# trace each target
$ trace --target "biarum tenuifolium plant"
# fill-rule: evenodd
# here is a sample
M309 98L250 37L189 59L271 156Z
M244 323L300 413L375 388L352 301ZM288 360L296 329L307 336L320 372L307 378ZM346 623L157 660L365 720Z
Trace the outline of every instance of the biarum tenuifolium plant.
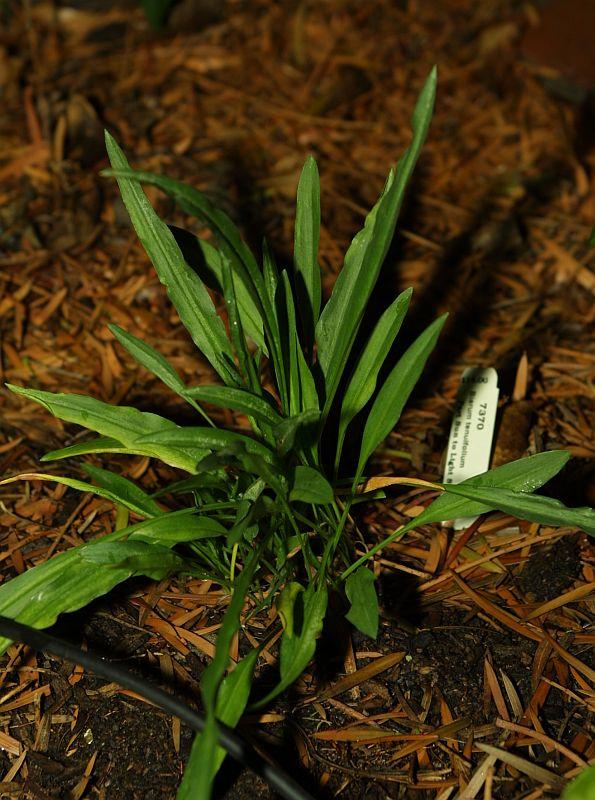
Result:
M195 741L178 798L206 798L224 755L216 743L217 719L234 727L248 704L259 650L254 649L230 671L229 651L248 595L254 613L275 603L282 632L277 683L266 695L253 700L253 708L263 707L293 683L312 659L326 612L329 587L345 593L348 620L365 635L376 636L379 617L370 558L389 543L419 525L498 510L550 525L573 525L595 534L595 513L589 509L567 509L558 501L531 494L562 469L569 455L561 451L545 452L502 466L457 485L428 484L440 494L425 511L356 559L348 533L349 508L359 499L369 458L394 428L445 323L444 315L431 324L392 365L386 363L408 308L411 289L394 298L365 339L361 324L390 244L405 190L427 134L435 97L436 73L433 69L422 91L412 117L412 140L349 249L328 301L323 306L318 251L320 220L319 178L315 160L307 158L298 185L293 266L280 270L266 244L260 265L230 220L200 192L169 178L131 169L123 153L109 133L105 138L112 168L104 174L115 177L134 228L193 341L221 379L219 384L188 387L160 352L115 325L111 333L134 358L197 411L197 425L184 428L159 415L125 407L115 407L89 397L10 386L13 391L39 403L61 420L85 426L99 437L46 455L46 461L94 453L121 453L154 457L189 474L151 496L123 476L86 463L82 465L91 482L38 473L23 477L50 480L112 500L120 510L114 532L61 553L0 586L0 613L37 627L50 626L60 613L77 610L134 574L159 579L174 572L206 576L229 589L231 599L219 632L215 657L204 673L201 693L208 726ZM174 232L159 219L142 190L142 182L159 187L187 213L207 223L216 237L217 247L197 238L183 253ZM250 419L251 436L217 427L201 406L232 408ZM353 467L342 457L346 434L360 430ZM219 316L208 288L224 297L228 327Z

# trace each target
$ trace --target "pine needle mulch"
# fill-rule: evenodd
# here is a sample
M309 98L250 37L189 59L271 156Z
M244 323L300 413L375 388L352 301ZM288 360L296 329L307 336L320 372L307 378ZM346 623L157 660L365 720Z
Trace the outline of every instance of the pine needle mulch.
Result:
M113 129L135 165L181 177L207 191L236 218L255 248L266 234L286 262L291 254L294 192L303 157L310 151L319 159L323 193L321 256L330 289L341 254L382 185L387 168L407 143L409 110L432 62L440 66L439 100L430 135L379 291L379 303L410 284L416 288L409 337L442 310L451 311L450 323L427 377L374 466L377 474L439 478L459 376L465 365L495 366L500 374L501 404L494 464L546 449L566 447L576 457L553 489L574 506L595 500L587 460L593 456L593 251L587 244L595 213L595 155L582 133L588 106L559 99L544 84L552 70L521 58L523 35L540 16L532 5L444 0L438 3L229 1L221 21L153 35L135 6L74 2L9 4L0 34L0 380L94 395L105 400L159 410L183 421L185 411L115 345L106 324L113 321L161 349L188 382L209 380L135 240L113 186L100 178L103 126ZM377 643L351 633L338 622L322 641L316 664L287 697L264 714L244 719L243 730L260 748L292 767L319 797L528 798L556 797L568 779L593 757L593 604L595 577L592 549L584 535L491 514L456 534L436 526L423 527L387 549L375 562L384 611ZM191 737L180 724L116 686L103 684L81 670L12 646L0 674L0 796L10 798L173 798ZM201 670L210 657L226 598L218 585L189 580L133 585L62 624L64 630L190 698L197 698ZM114 528L114 511L107 502L31 480L13 485L0 496L1 572L4 581L53 554ZM0 476L35 470L42 452L77 440L81 434L0 389ZM426 490L395 490L381 506L370 506L353 521L363 547L419 512L431 497ZM170 471L145 459L119 460L124 475L157 488ZM275 630L273 615L247 624L231 656ZM254 777L244 774L226 787L230 798L271 795ZM158 195L148 192L168 220L200 230ZM277 663L274 641L262 653L261 672L265 681Z

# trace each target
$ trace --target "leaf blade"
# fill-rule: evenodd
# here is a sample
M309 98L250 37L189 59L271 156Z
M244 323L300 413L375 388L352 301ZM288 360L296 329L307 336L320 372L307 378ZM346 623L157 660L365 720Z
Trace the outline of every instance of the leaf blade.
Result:
M413 289L407 289L397 297L380 318L363 350L345 391L341 404L335 461L335 469L338 468L345 436L349 424L364 407L375 391L379 373L399 331L408 309Z
M182 321L196 345L223 380L232 385L238 384L238 376L233 364L233 357L223 324L203 283L185 261L172 233L167 226L160 220L136 179L116 176L122 197L134 228L141 242ZM111 135L106 131L106 146L113 169L130 169L125 156Z
M559 501L548 497L513 491L500 488L482 488L467 486L460 484L444 484L446 492L480 502L487 506L526 520L556 526L570 526L580 528L591 535L595 536L595 510L587 507L569 508Z
M84 395L60 393L56 393L19 387L7 384L8 388L15 393L37 402L59 419L81 425L104 436L122 443L126 451L158 458L168 464L193 473L200 457L195 460L179 448L155 445L150 447L140 442L142 438L161 432L178 430L178 426L170 420L149 412L142 412L135 408L124 406L114 406Z
M282 638L280 656L280 679L276 686L264 697L252 705L250 709L258 709L265 705L291 685L299 676L313 657L316 647L316 641L321 632L328 602L327 586L323 583L317 588L312 582L306 590L298 595L303 601L302 628L299 632L294 631L291 637L285 633Z
M316 327L316 339L318 346L318 360L325 387L324 415L328 412L338 386L341 374L361 322L367 302L374 287L394 233L397 217L401 207L406 186L414 168L426 137L433 109L436 87L436 69L434 68L427 79L416 104L412 118L412 142L399 162L396 173L391 170L382 194L365 221L364 227L355 237L346 254L344 266L337 279L330 298L323 311Z
M371 408L364 430L357 470L358 478L362 473L363 469L368 459L381 442L385 439L395 426L408 399L416 384L434 347L448 315L442 315L429 326L407 350L390 373L380 390Z
M463 481L459 486L504 488L519 492L531 493L545 484L563 468L571 455L566 451L554 450L522 458ZM489 506L451 493L443 492L424 512L416 518L417 524L426 524L470 516L476 516L494 510Z
M0 614L36 628L50 627L60 614L77 610L107 592L123 581L135 575L146 575L155 579L160 579L170 572L183 566L184 560L167 548L141 542L117 544L128 545L122 549L120 562L113 556L112 542L101 541L78 546L56 556L30 569L0 586ZM0 653L5 651L11 641L0 637Z
M289 497L290 501L299 501L311 504L319 505L332 504L334 500L334 495L332 487L323 475L317 470L311 467L302 465L295 466L294 475Z
M321 301L321 274L318 262L318 251L320 231L320 183L317 165L313 156L308 156L301 172L297 190L294 244L294 265L298 303L304 329L306 343L309 348L314 339L315 326L319 316Z
M185 394L202 402L224 408L229 408L253 417L264 424L276 426L282 422L282 418L266 400L246 390L233 387L225 387L214 385L207 385L189 388L185 390Z
M357 629L365 635L375 639L378 633L379 619L378 601L375 586L375 578L373 573L363 566L349 576L345 584L346 595L351 604L349 611L345 616Z

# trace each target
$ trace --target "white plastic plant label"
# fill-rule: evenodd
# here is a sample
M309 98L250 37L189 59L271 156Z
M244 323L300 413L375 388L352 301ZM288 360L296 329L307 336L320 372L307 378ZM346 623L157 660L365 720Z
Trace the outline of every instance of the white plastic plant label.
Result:
M457 398L450 432L443 483L457 483L484 472L489 468L499 392L497 371L493 368L470 367L463 372ZM460 518L451 522L456 531L468 527L476 518Z

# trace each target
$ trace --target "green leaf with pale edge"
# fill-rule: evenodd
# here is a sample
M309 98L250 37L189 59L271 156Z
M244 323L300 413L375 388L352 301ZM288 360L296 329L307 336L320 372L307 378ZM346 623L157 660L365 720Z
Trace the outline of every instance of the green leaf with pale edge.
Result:
M332 487L323 475L317 470L308 466L296 466L293 475L293 480L289 497L290 501L299 501L316 505L332 504L334 499L334 495Z
M364 407L375 391L379 372L397 336L408 309L413 289L407 289L397 297L380 318L363 350L347 386L341 404L336 453L335 468L338 468L347 427L353 419Z
M109 324L108 328L118 341L137 362L160 380L169 388L188 402L202 415L208 420L208 418L197 403L187 397L185 393L186 386L176 371L164 356L147 343L114 324Z
M189 388L185 390L185 394L202 402L224 408L230 408L252 417L263 424L276 426L283 420L267 401L247 390L213 385L206 385Z
M102 485L96 486L80 480L51 474L32 472L5 479L0 481L0 486L22 479L48 481L54 482L82 492L95 494L125 507L142 517L155 517L164 513L154 501L141 490L129 481L116 475L111 475L117 480L104 481ZM91 477L95 478L91 471L90 465L82 465ZM105 469L99 472L106 473Z
M145 183L156 186L177 202L184 211L205 221L215 234L222 250L231 261L235 285L235 276L242 283L245 292L251 299L253 307L261 317L262 304L261 300L264 295L264 281L253 254L242 239L238 230L228 215L215 207L207 197L198 190L168 177L145 171L131 169L127 163L123 163L111 170L103 170L102 175L115 177L119 180L127 180Z
M375 576L368 568L362 566L348 577L345 586L346 595L351 604L349 611L346 615L347 620L351 622L361 633L374 639L378 636L379 614L378 601L375 586Z
M407 350L390 373L379 391L368 416L364 430L357 471L358 476L362 474L363 469L368 459L374 451L393 429L399 419L403 409L421 374L428 358L434 348L447 316L443 315L428 327Z
M143 455L143 453L137 452L111 437L97 437L97 438L59 449L50 451L41 457L41 462L56 460L94 453L109 453L139 455Z
M183 559L165 547L140 541L116 542L105 540L75 547L39 564L0 586L0 614L39 629L51 626L60 614L78 610L132 576L142 575L159 580L175 570L183 569L185 563ZM159 526L166 517L162 517L142 523L147 531L152 526ZM0 637L0 653L4 652L11 642L7 639ZM121 536L141 526L133 526L117 533ZM120 547L120 551L113 549L116 544Z
M158 217L137 180L118 176L117 180L123 200L134 228L181 319L196 345L226 384L237 385L239 378L233 364L233 356L223 323L204 284L186 263L171 231ZM129 165L124 154L110 134L106 132L106 145L112 167L117 170L128 169Z
M555 476L563 467L569 457L569 453L564 451L550 451L517 460L468 479L457 486L500 487L518 492L531 493ZM435 522L441 522L461 517L476 516L494 510L494 507L444 491L425 511L372 547L365 556L358 559L342 573L341 578L345 579L375 554L416 527Z
M321 301L321 273L318 261L318 251L320 231L320 184L317 163L310 155L306 160L300 176L297 193L294 241L294 265L298 306L304 329L306 343L309 348L314 339L315 326L319 316Z
M325 583L317 587L311 582L307 589L297 597L296 604L302 603L301 623L298 629L296 616L294 613L294 629L292 637L283 633L280 651L280 681L266 696L250 707L254 709L260 708L287 689L301 674L313 657L316 649L316 641L322 630L328 599L327 589Z
M329 410L371 294L391 242L407 185L426 137L433 110L437 76L435 67L431 72L418 99L412 118L412 143L399 162L396 170L391 170L384 189L378 201L365 220L364 228L355 236L346 254L343 268L339 274L330 298L321 315L316 328L316 339L318 346L318 360L324 382L325 394L324 415Z
M180 430L176 424L169 420L153 413L143 412L131 407L114 406L84 395L56 393L19 387L7 384L10 390L42 405L55 416L65 421L78 424L103 435L118 440L130 452L157 458L172 466L178 467L189 472L194 472L197 461L203 456L194 459L194 452L191 457L182 449L158 444L151 446L139 443L141 438L165 432Z
M164 512L160 507L150 496L134 483L125 477L90 464L81 464L82 468L92 480L104 489L109 491L116 497L118 502L143 516L150 517L162 515Z
M184 383L177 372L164 356L144 341L114 324L109 324L108 328L118 341L136 361L157 377L169 388L177 394L182 394L186 387Z
M514 461L468 479L457 485L481 488L488 487L507 489L517 492L531 493L552 479L564 466L571 456L567 451L555 450L534 455ZM420 525L466 517L477 516L491 511L495 507L444 491L421 515L416 518L415 522Z
M258 455L270 464L277 465L278 461L274 453L261 443L246 436L229 431L203 427L185 427L154 432L146 437L140 437L138 444L142 446L171 448L186 454L188 460L192 461L196 458L195 464L210 451L217 451L238 444L243 445L248 452Z
M522 493L500 488L475 487L462 484L444 484L447 493L454 494L522 519L553 526L570 526L580 528L591 535L595 535L595 510L589 507L569 508L559 501L552 498Z
M592 764L587 767L567 785L562 794L559 800L593 800L595 797L595 764Z

